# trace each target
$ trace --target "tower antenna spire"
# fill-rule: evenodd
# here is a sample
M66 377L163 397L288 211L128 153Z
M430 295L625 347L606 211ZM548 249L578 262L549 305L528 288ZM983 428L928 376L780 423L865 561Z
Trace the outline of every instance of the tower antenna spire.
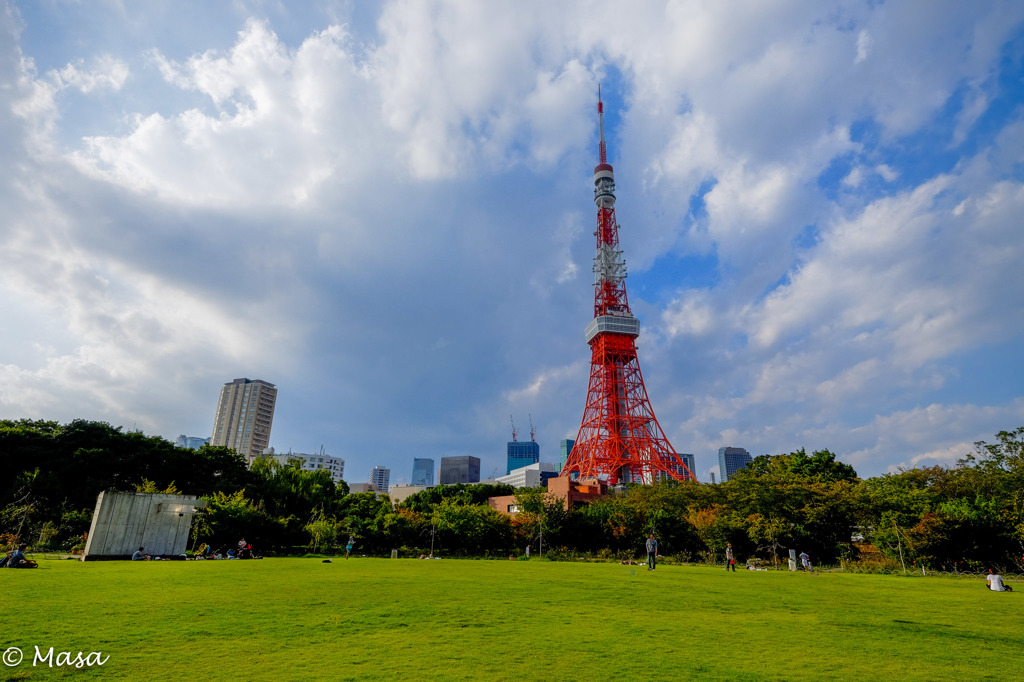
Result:
M607 156L604 127L603 114L603 104L601 96L601 86L599 82L598 87L598 107L599 129L599 164L607 164Z

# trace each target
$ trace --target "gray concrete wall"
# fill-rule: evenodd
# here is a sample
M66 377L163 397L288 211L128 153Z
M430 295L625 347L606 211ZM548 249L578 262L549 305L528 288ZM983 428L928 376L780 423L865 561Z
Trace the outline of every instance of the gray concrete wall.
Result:
M145 547L145 552L152 556L174 556L184 553L188 542L192 518L197 507L205 507L207 503L191 495L172 495L166 494L104 491L99 494L84 552L84 560L116 558L129 558L140 546Z

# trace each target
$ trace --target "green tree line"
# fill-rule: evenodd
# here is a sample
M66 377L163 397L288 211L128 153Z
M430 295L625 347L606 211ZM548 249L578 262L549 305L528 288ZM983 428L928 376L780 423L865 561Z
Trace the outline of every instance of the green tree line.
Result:
M666 482L651 486L630 486L569 511L542 490L483 484L438 486L416 494L395 505L384 495L350 493L345 483L335 484L327 471L310 471L260 458L248 470L242 457L230 449L208 446L192 452L161 439L91 421L57 422L0 420L0 534L41 547L63 548L80 543L90 521L97 494L103 490L179 491L208 499L209 506L195 518L194 541L217 546L232 545L243 536L262 553L337 552L352 535L359 553L385 554L396 548L404 552L486 556L519 555L528 543L554 557L582 555L627 558L641 555L644 536L655 531L661 553L687 561L720 562L729 543L741 559L782 564L791 548L810 553L819 563L854 562L873 555L912 569L923 566L936 570L1024 570L1024 427L997 435L996 443L981 442L954 466L904 470L864 480L828 450L762 456L722 485ZM488 497L514 494L520 511L513 518L489 507Z

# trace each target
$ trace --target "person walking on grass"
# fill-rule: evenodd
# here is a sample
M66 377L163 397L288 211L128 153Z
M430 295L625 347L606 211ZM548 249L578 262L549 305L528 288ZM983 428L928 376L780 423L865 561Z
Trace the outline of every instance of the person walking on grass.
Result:
M726 558L725 571L728 572L731 568L734 573L735 571L735 560L733 550L731 544L727 544L726 553Z
M346 558L347 560L350 556L355 544L354 536L350 536L347 543L346 548Z
M657 548L658 544L653 531L652 531L645 543L647 555L648 570L655 570L656 566Z
M801 560L803 569L806 572L811 571L812 569L809 556L806 552L802 552L799 556Z

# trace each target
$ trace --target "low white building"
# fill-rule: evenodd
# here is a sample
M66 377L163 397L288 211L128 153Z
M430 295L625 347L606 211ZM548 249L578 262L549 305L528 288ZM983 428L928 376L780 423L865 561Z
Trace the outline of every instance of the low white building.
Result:
M327 469L336 485L344 479L344 459L327 455L322 453L317 454L297 453L276 453L272 447L264 451L263 455L286 465L292 462L299 462L302 469L314 471L320 469Z
M399 503L408 497L412 495L427 489L429 486L406 485L397 484L389 486L389 496L392 502L396 504Z
M512 470L508 475L496 478L496 482L511 485L516 488L523 487L541 487L546 485L546 478L557 477L560 469L558 464L539 462Z

